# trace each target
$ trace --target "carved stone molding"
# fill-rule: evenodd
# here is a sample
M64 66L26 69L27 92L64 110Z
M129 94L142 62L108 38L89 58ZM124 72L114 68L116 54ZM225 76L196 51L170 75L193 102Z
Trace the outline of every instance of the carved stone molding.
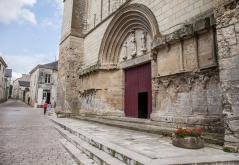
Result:
M116 13L115 17L112 20L105 32L101 45L99 53L99 64L117 64L119 60L119 57L122 45L123 45L125 40L132 32L132 30L135 30L140 29L144 31L152 37L150 38L156 38L157 36L161 36L159 30L157 21L154 15L151 10L147 7L141 4L131 4L124 7Z

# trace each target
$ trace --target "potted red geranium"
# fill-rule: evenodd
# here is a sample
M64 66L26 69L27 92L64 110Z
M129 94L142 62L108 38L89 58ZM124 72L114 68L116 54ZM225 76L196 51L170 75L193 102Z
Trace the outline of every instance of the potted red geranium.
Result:
M172 141L173 145L178 147L192 149L198 149L204 147L204 142L201 136L203 132L203 129L201 128L178 128L175 132L172 137Z

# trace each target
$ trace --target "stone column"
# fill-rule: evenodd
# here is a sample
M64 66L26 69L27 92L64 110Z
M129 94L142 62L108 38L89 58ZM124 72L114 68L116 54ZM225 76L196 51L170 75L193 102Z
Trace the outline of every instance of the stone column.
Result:
M83 40L84 32L85 13L86 0L64 0L64 11L62 29L60 48L59 62L58 69L58 77L57 98L56 105L57 105L56 109L62 111L69 111L74 113L78 113L79 109L78 110L79 104L78 98L77 83L78 76L77 71L81 68L84 49L83 46L84 38Z
M224 124L225 128L224 145L224 149L230 150L232 152L238 152L239 144L239 5L236 1L230 0L215 0L215 7L216 27L218 50L218 58L220 73L220 78L221 86L223 94L223 112L225 115L225 122Z

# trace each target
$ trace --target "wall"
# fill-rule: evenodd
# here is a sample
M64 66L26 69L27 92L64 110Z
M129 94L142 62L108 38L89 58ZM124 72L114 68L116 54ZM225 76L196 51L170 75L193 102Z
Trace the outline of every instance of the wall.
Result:
M100 48L101 42L104 35L104 33L107 27L111 20L112 19L109 19L102 25L96 29L91 33L87 36L86 36L84 40L84 44L85 50L84 48L83 64L83 68L85 68L89 66L91 66L97 63L98 61L98 55Z
M130 2L133 3L140 3L145 5L151 9L155 16L159 25L160 31L163 34L168 34L180 28L183 24L187 23L190 19L192 19L196 16L205 12L213 7L213 1L205 0L172 0L174 1L168 0L134 0Z
M73 20L69 19L72 15L73 1L74 0L65 0L64 3L64 12L62 24L61 34L61 38L63 39L68 35L69 35L71 29L71 25L72 21Z
M216 6L215 13L216 17L217 29L218 56L220 72L220 79L223 97L223 112L225 115L225 124L224 126L226 130L224 139L225 141L224 147L234 152L239 152L239 85L238 87L239 81L239 4L234 1L227 0L223 1L224 0L218 0Z
M34 106L38 99L37 95L38 91L38 83L39 73L39 69L35 70L32 74L31 72L30 79L30 91L31 105Z
M77 86L76 87L76 83L78 79L78 72L82 65L83 52L84 50L83 40L84 39L73 36L69 36L60 46L60 56L58 65L59 67L58 71L58 75L59 79L58 78L57 95L57 105L56 110L59 111L65 110L68 111L78 111L78 99L77 101L78 94L76 90Z
M80 77L80 78L77 84L78 98L79 106L79 110L81 114L102 115L118 115L122 116L123 114L123 105L122 103L124 99L123 94L123 72L119 70L120 71L107 71L101 70L101 71Z
M6 85L7 85L5 81L5 69L6 69L3 63L2 64L0 60L0 67L1 65L0 70L0 102L2 102L6 100L7 99L6 96Z
M126 0L92 0L88 0L87 9L87 30L91 30L93 28L103 20L111 14L121 6Z
M209 10L212 10L213 5L213 1L205 0L178 0L180 1L172 0L174 1L168 0L130 0L129 3L139 3L144 5L148 7L152 11L156 18L159 26L160 33L164 35L172 32L180 28L191 19L193 19L197 16L204 13ZM108 15L112 14L105 22L97 21L98 25L95 29L85 36L84 45L85 49L84 58L84 64L83 68L87 67L96 63L98 59L99 54L99 50L103 36L107 27L115 14L112 12ZM96 5L98 7L92 7L95 9L90 9L90 18L91 20L94 14L100 15L100 5L96 3L92 3L92 5ZM90 28L87 29L87 31L92 30L92 21L90 21ZM112 5L115 1L117 5L118 0L112 0ZM119 4L125 4L120 2L119 2ZM97 1L98 3L101 1ZM91 3L87 4L90 5Z
M220 134L213 139L217 139L224 132L222 122L223 118L222 111L222 93L220 83L215 41L216 35L213 15L210 15L206 17L201 17L180 29L170 34L161 37L153 42L152 72L153 80L153 112L151 115L151 119L162 123L162 125L175 128L189 126L197 126L204 127L206 131Z
M13 84L12 95L14 99L19 99L19 84L18 80L20 79L17 79L13 81Z

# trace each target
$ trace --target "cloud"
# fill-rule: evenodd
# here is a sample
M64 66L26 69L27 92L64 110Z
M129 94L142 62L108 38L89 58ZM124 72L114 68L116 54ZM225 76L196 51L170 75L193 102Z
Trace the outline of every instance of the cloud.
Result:
M62 0L54 0L55 3L57 7L58 12L59 10L60 15L63 15L64 4Z
M62 18L63 14L63 10L64 4L62 0L46 0L45 2L45 6L46 5L50 6L49 5L54 8L53 15L54 16L48 17L47 17L43 19L39 22L40 27L46 28L50 28L59 30L61 26Z
M39 64L43 64L51 62L55 60L55 53L37 54L13 54L15 55L4 54L0 52L0 56L2 56L6 62L9 68L12 68L14 72L19 73L23 73L21 74L28 73L33 69L33 68Z
M0 0L0 23L8 24L15 21L23 20L35 25L37 23L35 15L28 7L31 7L35 5L37 1L38 0Z
M21 73L15 72L13 70L12 75L12 80L11 78L12 81L16 80L16 79L21 77L23 75Z
M61 20L56 18L46 18L44 19L39 23L40 27L47 28L51 28L57 30L61 27Z

